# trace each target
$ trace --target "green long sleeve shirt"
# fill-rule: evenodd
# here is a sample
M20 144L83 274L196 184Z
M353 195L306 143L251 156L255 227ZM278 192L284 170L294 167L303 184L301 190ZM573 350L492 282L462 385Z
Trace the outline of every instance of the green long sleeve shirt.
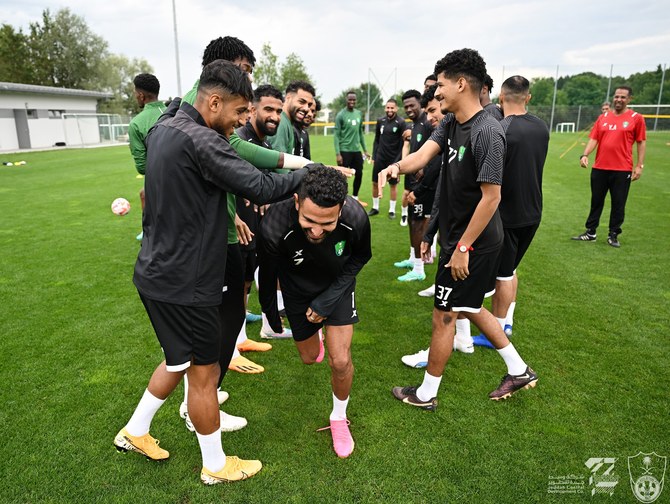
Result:
M334 133L334 145L336 154L340 154L340 152L358 152L362 150L367 153L364 136L362 112L355 109L351 111L347 109L343 109L336 115Z
M290 117L282 110L278 127L275 135L269 136L266 139L269 145L276 151L290 154L294 154L294 146L295 142L294 129Z
M144 175L146 166L146 151L145 140L148 132L155 123L166 108L162 101L156 101L154 102L146 103L142 111L132 119L128 127L129 147L138 173Z
M279 152L267 149L242 140L235 132L229 138L230 144L241 158L258 168L276 170L279 162L280 156ZM235 227L236 199L234 194L228 193L227 198L227 206L229 217L228 240L228 244L233 244L238 243L237 233ZM197 96L198 80L193 87L182 99L182 101L193 105Z

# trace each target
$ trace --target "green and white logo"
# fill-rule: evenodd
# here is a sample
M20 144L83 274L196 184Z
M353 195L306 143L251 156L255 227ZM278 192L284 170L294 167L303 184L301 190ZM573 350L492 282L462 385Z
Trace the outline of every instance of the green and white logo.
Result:
M459 162L463 159L466 149L464 146L460 146L458 150L458 160Z
M344 240L335 244L334 249L335 247L335 252L338 257L342 255L344 251L345 246L345 242Z
M393 133L396 133L398 128L397 127L393 127Z
M417 139L417 143L420 143L422 139L422 134L420 133L418 133L416 139Z
M627 127L629 124L629 122L625 121L623 123L623 127L626 128L627 128Z

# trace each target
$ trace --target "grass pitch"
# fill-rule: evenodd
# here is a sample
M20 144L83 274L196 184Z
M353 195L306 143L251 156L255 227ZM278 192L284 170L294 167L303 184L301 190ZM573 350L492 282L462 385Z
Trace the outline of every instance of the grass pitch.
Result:
M153 420L152 432L171 453L170 461L154 464L135 454L119 455L112 446L113 437L129 418L162 354L131 281L140 230L139 188L127 146L1 155L1 161L26 160L26 166L0 167L0 331L2 354L0 401L2 502L495 502L633 502L626 458L641 452L670 456L669 411L670 241L670 136L650 133L643 177L632 186L620 249L608 247L602 226L596 243L576 243L568 238L583 231L590 196L588 171L578 168L580 142L561 159L578 135L553 135L545 171L545 211L542 225L519 271L520 287L512 342L540 376L538 386L499 404L486 399L506 371L496 352L479 348L473 355L454 354L444 375L436 413L415 410L392 399L391 386L420 383L424 371L405 368L399 358L429 345L431 301L415 294L429 284L436 266L427 266L427 282L402 284L392 263L408 255L408 231L387 218L388 191L379 216L372 218L373 258L360 274L357 292L360 320L354 336L353 355L356 372L349 411L356 448L350 459L340 460L333 454L329 433L315 430L327 424L331 403L328 365L303 366L291 341L277 341L270 353L246 355L267 368L263 375L228 374L223 386L232 394L224 409L249 420L247 429L222 435L226 453L263 460L265 470L249 481L209 488L199 483L200 457L195 437L178 416L180 387ZM619 481L611 496L591 496L587 458L616 457L613 473ZM332 137L311 138L316 160L334 164ZM127 217L113 216L108 205L121 195L134 205ZM552 480L574 476L576 494L553 493ZM371 165L366 164L362 199L369 201ZM247 334L258 337L259 324L251 324ZM670 500L667 488L657 502Z

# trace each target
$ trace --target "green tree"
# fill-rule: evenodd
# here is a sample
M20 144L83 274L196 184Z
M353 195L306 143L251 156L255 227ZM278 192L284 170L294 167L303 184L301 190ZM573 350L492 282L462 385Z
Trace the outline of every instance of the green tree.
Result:
M298 80L310 82L315 87L317 87L313 79L308 73L303 61L296 53L290 53L286 58L284 62L280 64L279 69L281 85L280 89L285 90L289 83Z
M278 56L272 52L272 49L270 43L265 42L262 47L261 54L255 67L253 74L255 85L270 84L282 90L283 92L282 84L278 67Z
M530 85L530 90L532 97L531 103L536 106L551 105L554 91L554 79L549 77L541 77L539 78L532 78Z
M99 112L104 113L111 113L135 115L140 111L139 106L135 98L133 80L136 75L140 73L154 73L153 69L146 60L135 58L131 60L122 55L110 54L104 59L101 67L100 84L100 90L113 93L114 97L101 103L99 107Z
M94 89L99 87L99 79L104 57L108 54L106 41L90 31L83 18L72 13L65 7L52 16L48 8L42 12L42 23L30 23L30 33L28 37L28 44L30 51L30 58L35 72L34 79L36 84L81 89Z
M20 29L16 32L11 25L3 24L0 28L0 81L20 83L33 83L32 67L29 61L29 55L28 40L25 34Z
M350 91L354 91L357 96L357 108L366 113L368 109L368 83L364 82L357 87L346 88L328 106L336 113L340 110L346 107L346 99L347 95ZM370 116L371 120L380 114L380 109L383 113L384 104L382 98L380 89L374 83L370 83Z
M599 105L603 102L603 97L606 91L606 83L603 82L603 77L590 72L586 72L578 75L572 76L566 79L562 89L565 93L569 105Z

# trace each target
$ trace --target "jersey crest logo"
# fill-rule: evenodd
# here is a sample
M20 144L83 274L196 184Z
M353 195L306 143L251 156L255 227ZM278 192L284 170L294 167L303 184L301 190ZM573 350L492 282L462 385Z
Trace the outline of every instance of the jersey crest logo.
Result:
M343 240L344 241L337 242L334 247L336 256L340 257L343 254L345 245L345 241Z
M422 141L422 137L423 138L421 133L418 133L416 139L417 143L419 143Z
M627 128L628 124L629 126L629 122L625 121L624 123L623 121L623 125L624 129Z
M296 251L293 258L294 262L294 265L297 266L301 264L304 260L303 256L302 258L303 251L302 249Z
M458 159L459 163L463 159L466 149L464 146L460 146L458 150Z
M393 127L393 133L396 133L398 129L397 127Z

